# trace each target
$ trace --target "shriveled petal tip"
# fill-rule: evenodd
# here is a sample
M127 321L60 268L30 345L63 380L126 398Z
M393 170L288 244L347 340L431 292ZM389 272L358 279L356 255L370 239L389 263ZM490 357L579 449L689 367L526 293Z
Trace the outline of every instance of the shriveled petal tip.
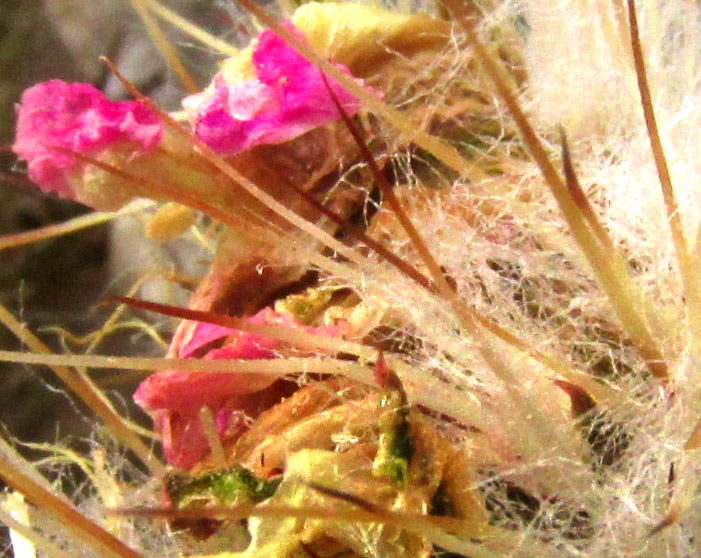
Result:
M164 128L157 115L144 105L134 101L112 102L92 85L81 83L69 83L59 80L52 80L37 85L25 91L17 108L17 132L13 150L21 158L27 161L30 178L44 191L52 191L63 197L75 198L68 179L81 165L71 154L51 149L56 147L91 156L101 150L116 144L137 154L153 149L161 140Z
M195 129L198 137L219 153L232 154L247 150L258 145L276 144L291 140L314 128L325 125L339 118L339 114L323 80L321 71L299 54L272 31L266 30L260 35L252 55L256 79L233 84L228 84L220 80L216 82L213 94L205 98L195 109L196 116ZM347 113L354 116L360 109L362 103L333 80L329 80L330 87ZM284 25L304 40L304 35L289 22ZM346 66L336 65L344 72L350 74Z

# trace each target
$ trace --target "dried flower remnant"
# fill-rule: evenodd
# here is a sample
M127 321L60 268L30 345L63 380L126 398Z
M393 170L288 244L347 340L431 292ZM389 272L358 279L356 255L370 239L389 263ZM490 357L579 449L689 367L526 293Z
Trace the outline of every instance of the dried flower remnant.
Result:
M144 105L135 101L112 102L91 85L82 83L67 83L57 79L36 85L25 92L17 109L18 122L16 139L13 148L16 154L27 161L30 178L44 191L56 193L62 197L83 201L81 194L81 184L84 179L85 165L69 152L92 156L98 156L106 151L117 153L128 159L140 156L154 149L162 140L164 128L158 117Z
M252 54L252 62L255 72L255 79L229 84L220 76L215 79L213 93L200 94L183 102L193 114L194 126L198 138L220 153L232 154L247 150L257 145L276 144L293 139L313 129L338 119L338 113L323 83L320 70L305 59L270 30L264 30L258 39ZM350 115L355 115L360 109L361 103L334 82L332 87ZM303 40L305 36L289 22L285 26ZM338 65L342 71L348 72L348 68Z
M267 389L277 382L274 377L254 374L189 373L176 371L164 371L151 376L140 385L134 396L136 403L153 415L156 430L161 435L164 452L168 463L176 467L189 469L204 459L210 447L203 432L199 414L202 407L208 407L214 416L218 436L224 443L230 443L245 431L251 417L255 417L267 405L273 404L291 389L279 380L274 389ZM239 359L243 360L280 358L283 344L277 340L210 324L193 322L187 325L191 335L180 339L181 345L172 347L171 354L177 358L220 359ZM338 336L343 328L339 326L315 328L303 326L291 315L278 313L270 308L266 308L246 320L253 324L262 324L302 330L321 335Z
M266 505L275 506L316 507L352 512L355 507L420 514L440 499L440 513L445 517L462 520L464 530L474 536L483 535L489 530L480 496L469 487L471 481L463 457L450 449L450 444L423 414L405 405L411 428L403 433L416 450L411 455L404 453L397 458L404 461L405 476L399 483L395 476L375 467L372 461L386 461L377 449L389 427L380 424L383 417L397 409L387 411L382 395L369 388L340 378L311 383L300 389L283 402L263 413L231 448L230 455L238 464L234 469L246 468L257 485L275 489L266 492ZM363 556L366 545L383 548L383 557L426 556L431 548L420 536L403 533L401 528L378 526L367 530L351 524L272 516L248 523L252 539L245 551L231 556L296 556L302 547L321 556L332 550L347 552L349 556ZM211 461L205 461L190 474L194 477L229 475L228 470L213 470ZM214 534L221 524L191 523L187 526L194 536ZM206 486L196 495L201 500L214 497Z
M251 46L226 61L210 87L203 92L185 99L184 104L192 119L199 138L219 152L229 154L247 150L256 145L276 144L295 138L312 129L340 119L321 78L322 72L271 30L264 30ZM449 35L449 27L445 22L422 15L393 13L371 6L349 3L322 3L310 2L299 7L283 27L330 61L343 73L352 77L360 87L368 80L367 91L379 97L388 86L394 86L390 67L404 61L410 63L417 54L435 52L446 45ZM355 115L361 108L360 101L333 80L329 80L332 89L349 115Z

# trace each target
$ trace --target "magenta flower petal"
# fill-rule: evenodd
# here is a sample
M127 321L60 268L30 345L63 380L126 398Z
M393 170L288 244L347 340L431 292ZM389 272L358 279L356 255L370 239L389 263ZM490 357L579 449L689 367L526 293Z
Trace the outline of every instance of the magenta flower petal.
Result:
M214 93L197 107L195 127L198 138L220 153L233 154L261 145L281 143L295 138L314 128L325 125L339 118L339 114L323 80L321 72L273 32L267 29L260 36L252 56L256 79L234 84L226 84L220 78L215 82ZM329 84L340 102L349 115L354 115L361 109L361 103L333 80L329 80ZM284 25L302 39L304 35L288 22ZM346 73L350 73L346 66L336 65Z
M187 343L178 350L177 355L180 358L189 358L195 356L209 345L219 340L223 340L233 334L235 330L226 327L205 323L198 323L192 333Z
M153 413L156 432L160 432L167 462L178 467L189 468L203 458L209 447L200 425L199 410L206 405L215 417L218 433L221 438L232 437L243 429L242 414L237 407L242 400L250 401L249 396L268 388L276 379L268 375L226 373L184 372L169 370L152 375L141 384L134 395L135 402L145 410ZM198 323L186 343L175 352L179 358L224 359L271 359L276 357L276 351L281 345L281 341L206 323ZM338 336L343 330L339 325L317 328L302 325L291 315L279 313L267 307L247 320L252 323L272 325L303 330L321 335Z
M68 83L58 80L52 80L35 86L25 91L17 108L18 119L16 140L13 147L14 152L28 163L30 178L44 191L52 191L63 197L75 198L68 179L82 164L70 154L57 151L51 147L57 147L88 155L93 155L104 149L117 144L138 154L152 149L160 142L163 132L163 126L156 114L143 104L131 101L121 102L112 102L93 86L82 83Z
M166 410L154 412L154 430L160 433L166 461L173 466L187 469L199 462L209 452L209 444L202 429L198 414L185 415ZM224 408L215 415L215 423L219 437L223 440L234 438L241 434L246 428L246 421L244 415L232 409Z

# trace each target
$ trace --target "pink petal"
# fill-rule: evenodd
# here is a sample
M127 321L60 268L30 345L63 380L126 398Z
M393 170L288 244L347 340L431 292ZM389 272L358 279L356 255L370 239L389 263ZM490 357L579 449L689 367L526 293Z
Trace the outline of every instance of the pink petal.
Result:
M218 340L223 340L231 335L235 330L226 327L205 323L198 323L192 333L187 343L178 350L177 356L180 358L187 358L197 356L195 353L199 352L204 347Z
M198 414L185 415L168 410L162 410L154 413L154 428L161 434L165 457L168 463L173 466L183 468L190 468L202 459L209 450L209 444L202 429ZM232 409L222 409L215 417L215 422L219 438L223 440L235 438L245 430L246 424L244 417Z
M82 165L71 154L56 151L51 147L58 147L88 155L92 155L117 143L137 154L153 149L160 142L163 132L163 126L157 115L141 103L131 101L121 102L112 102L93 86L82 83L68 83L58 80L51 80L37 85L25 91L17 108L18 118L16 140L13 147L14 152L28 163L30 178L44 191L52 191L63 197L73 198L74 194L68 179Z
M170 411L163 410L154 413L154 429L161 434L161 442L166 460L170 464L177 467L188 468L195 464L207 452L208 446L207 440L201 429L198 416L196 415L185 417Z
M268 376L230 373L198 373L174 371L164 371L151 376L141 384L135 393L133 400L146 411L167 410L176 411L181 414L197 413L204 405L213 410L220 408L232 395L249 393L262 390L273 382L274 378Z
M231 85L224 83L222 79L215 80L214 93L203 101L196 109L195 129L198 137L218 152L232 154L247 150L258 145L281 143L295 138L317 127L325 125L339 118L339 114L323 80L321 72L273 32L267 29L260 36L252 56L257 79ZM360 110L361 103L333 80L329 80L330 86L347 113L352 116ZM289 22L284 25L303 40L304 35ZM351 74L345 66L336 65L341 71Z
M215 416L218 434L222 438L237 436L244 426L240 406L244 400L250 406L250 395L263 391L276 380L271 376L254 374L181 372L172 370L157 373L146 379L139 387L134 396L135 402L145 410L153 413L155 423L154 428L160 432L167 461L174 466L189 468L203 458L209 447L200 425L199 410L206 405ZM187 341L175 352L180 358L223 359L271 359L276 357L276 349L282 344L278 340L210 324L198 323ZM301 325L293 316L277 312L267 307L247 320L252 323L272 325L294 329L298 329L322 335L339 336L343 328L339 326L315 328Z

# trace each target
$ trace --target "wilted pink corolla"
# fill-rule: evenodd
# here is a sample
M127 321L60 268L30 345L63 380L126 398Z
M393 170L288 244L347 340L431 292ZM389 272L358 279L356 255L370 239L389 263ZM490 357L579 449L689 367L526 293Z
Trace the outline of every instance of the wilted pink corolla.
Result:
M153 416L156 430L161 434L164 452L168 463L176 467L189 468L201 460L210 449L202 428L199 412L207 406L214 416L219 438L223 441L234 439L246 428L247 415L254 415L263 410L269 397L273 399L269 404L274 404L280 395L276 393L261 394L276 381L275 377L267 375L231 373L182 372L171 370L154 374L141 384L134 396L135 401ZM173 353L179 358L224 359L273 359L283 343L277 340L206 323L197 323L190 334ZM291 315L265 308L250 318L248 322L302 330L320 335L339 336L343 326L329 326L317 328L302 325Z
M45 192L53 192L62 197L76 199L75 186L72 182L81 180L80 171L84 164L69 152L90 156L96 156L106 149L123 151L135 156L151 150L159 144L163 135L163 125L156 114L143 104L135 101L112 102L92 85L81 83L68 83L58 80L51 80L37 85L25 91L17 108L17 133L13 149L18 156L27 161L30 178Z
M221 74L215 78L213 90L194 96L184 103L192 111L197 137L221 154L234 154L259 145L276 144L291 140L317 127L325 125L339 118L339 114L319 69L305 59L271 30L265 30L260 35L253 51L252 60L256 79L229 84ZM361 109L361 102L332 80L328 80L329 86L348 115L355 115ZM303 40L305 35L288 22L284 26ZM350 75L349 69L337 63L338 68Z

